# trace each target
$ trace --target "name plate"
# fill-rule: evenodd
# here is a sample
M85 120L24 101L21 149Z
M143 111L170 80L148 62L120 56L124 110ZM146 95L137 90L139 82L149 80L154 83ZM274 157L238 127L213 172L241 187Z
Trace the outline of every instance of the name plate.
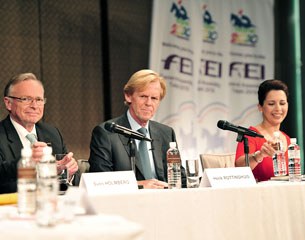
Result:
M81 176L80 184L80 188L85 189L89 195L98 195L108 193L116 193L136 191L138 190L138 187L134 172L132 171L116 171L112 172L105 172L83 173Z
M203 175L201 180L200 187L230 187L251 186L256 185L256 182L250 167L236 167L234 168L210 168L204 169Z

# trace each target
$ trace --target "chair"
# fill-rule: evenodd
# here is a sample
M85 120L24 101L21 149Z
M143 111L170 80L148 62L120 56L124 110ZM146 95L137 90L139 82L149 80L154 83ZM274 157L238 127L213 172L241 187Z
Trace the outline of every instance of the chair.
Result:
M235 152L233 153L226 153L208 154L200 154L200 158L202 166L203 169L208 168L224 168L235 167Z
M85 173L89 172L89 169L90 165L87 159L78 159L77 162L79 169L80 173L83 174L81 173Z

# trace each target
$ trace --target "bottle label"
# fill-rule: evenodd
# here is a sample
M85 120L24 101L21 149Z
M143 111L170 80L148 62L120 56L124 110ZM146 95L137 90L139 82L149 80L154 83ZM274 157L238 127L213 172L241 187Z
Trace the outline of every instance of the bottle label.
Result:
M22 168L18 169L18 178L29 179L37 178L36 177L36 168L32 168L34 167L30 168Z
M301 155L300 154L300 150L296 150L295 153L295 158L296 158L300 159Z
M295 154L297 153L293 150L289 149L288 150L288 158L291 159L296 158Z
M180 155L168 155L167 158L167 162L170 163L181 163Z
M283 176L287 175L286 159L285 154L285 153L280 151L272 156L273 162L274 176Z

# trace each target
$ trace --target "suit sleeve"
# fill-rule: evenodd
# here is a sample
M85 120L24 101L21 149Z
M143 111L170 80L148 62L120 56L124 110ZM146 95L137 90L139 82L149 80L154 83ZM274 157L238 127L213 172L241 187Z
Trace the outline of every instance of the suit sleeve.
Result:
M89 172L101 172L112 171L114 170L113 166L111 150L112 147L109 135L110 133L106 132L106 131L101 125L94 127L92 134L90 146L90 155L89 159L90 167Z
M55 131L50 131L47 133L45 133L46 137L46 141L49 141L51 144L53 151L54 154L61 153L67 153L67 149L62 136L59 130L60 129L55 128Z
M6 159L1 148L0 149L0 177L1 183L3 180L10 179L8 178L16 179L17 175L17 164L19 160L20 156L18 158L14 159Z
M19 159L17 159L7 160L3 155L2 149L1 148L0 157L0 193L5 193L16 192L17 188L17 181L16 183L17 175L17 164Z

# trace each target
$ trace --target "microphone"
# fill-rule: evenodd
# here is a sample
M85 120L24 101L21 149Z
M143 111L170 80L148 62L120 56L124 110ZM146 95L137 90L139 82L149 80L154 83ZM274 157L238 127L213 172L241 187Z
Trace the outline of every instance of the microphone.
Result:
M257 137L264 138L264 136L252 130L248 129L244 127L234 125L228 122L223 120L219 120L217 124L217 127L224 130L227 130L235 132L239 134L245 135L253 137Z
M136 131L134 131L130 129L119 125L114 123L115 122L106 122L105 125L105 129L111 132L121 134L127 137L132 138L139 140L143 140L152 142L152 139L147 137L143 134Z

